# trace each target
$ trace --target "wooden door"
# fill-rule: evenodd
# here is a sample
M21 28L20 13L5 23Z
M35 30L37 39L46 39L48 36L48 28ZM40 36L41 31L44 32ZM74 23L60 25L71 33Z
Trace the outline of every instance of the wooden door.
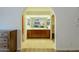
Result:
M8 45L10 53L11 52L15 52L17 49L17 30L13 30L15 31L10 31L9 36L8 44L9 43Z

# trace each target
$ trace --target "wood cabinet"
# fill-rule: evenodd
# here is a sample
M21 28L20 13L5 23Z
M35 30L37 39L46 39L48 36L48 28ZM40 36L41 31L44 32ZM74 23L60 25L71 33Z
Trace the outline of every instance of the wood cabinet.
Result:
M8 43L8 47L10 52L15 52L17 49L17 30L12 30L14 31L10 31L9 36Z
M45 38L50 38L50 30L27 30L27 38L33 38L31 39L35 38L33 39L37 38L40 39L38 38L43 38L47 39Z
M3 51L7 52L8 51L12 52L15 51L13 52L17 51L17 30L9 30L11 31L7 30L0 30L0 51L5 52Z

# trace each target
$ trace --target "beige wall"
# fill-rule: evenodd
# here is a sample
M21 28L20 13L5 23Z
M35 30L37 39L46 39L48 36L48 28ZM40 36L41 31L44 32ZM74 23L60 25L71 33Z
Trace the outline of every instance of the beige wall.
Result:
M66 8L62 7L64 8L54 8L56 15L56 19L57 17L56 22L56 41L57 49L65 50L63 49L68 50L77 50L78 49L79 51L79 45L78 47L79 43L79 25L78 21L79 15L79 8L74 7L76 8L72 7Z

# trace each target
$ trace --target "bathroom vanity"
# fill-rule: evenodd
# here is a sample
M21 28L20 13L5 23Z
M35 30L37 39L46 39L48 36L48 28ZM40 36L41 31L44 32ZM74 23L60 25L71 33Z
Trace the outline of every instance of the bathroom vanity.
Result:
M35 7L37 8L27 8L23 11L22 18L22 34L21 47L21 51L55 51L56 47L55 46L55 36L54 38L55 32L55 16L53 10L50 8L44 8L46 7L43 8L39 7L41 8Z

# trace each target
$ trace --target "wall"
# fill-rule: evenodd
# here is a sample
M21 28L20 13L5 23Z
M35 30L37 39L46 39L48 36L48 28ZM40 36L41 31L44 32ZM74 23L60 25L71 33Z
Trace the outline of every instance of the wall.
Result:
M0 29L16 29L20 28L21 13L23 8L13 8L9 7L11 8L5 7L7 8L0 8Z
M79 8L71 8L73 7L67 8L62 7L64 8L59 7L61 8L54 8L56 15L56 41L57 49L62 50L77 50L78 49L79 51L79 45L78 47L79 43L79 25L78 21L79 13Z
M66 8L62 7L64 8L59 7L61 8L56 7L52 8L55 10L56 16L56 41L57 49L62 49L60 50L67 49L67 50L71 49L69 50L74 49L79 49L79 45L78 47L79 43L78 44L79 40L79 25L78 21L79 13L78 15L79 11L78 13L79 8L74 7L76 8L69 7L71 8L66 7L68 8ZM24 8L13 8L9 7L11 8L0 8L0 29L10 29L8 30L14 29L18 29L19 30L18 33L19 33L18 36L18 45L17 45L19 49L20 45L20 34L21 20L21 14Z
M21 8L14 7L14 8L9 7L11 8L5 7L7 8L0 8L0 30L11 30L9 31L17 29L18 31L17 37L18 41L17 39L17 44L18 50L20 47L20 38L21 40L20 36L21 22L21 17L23 9L24 8L19 7Z

